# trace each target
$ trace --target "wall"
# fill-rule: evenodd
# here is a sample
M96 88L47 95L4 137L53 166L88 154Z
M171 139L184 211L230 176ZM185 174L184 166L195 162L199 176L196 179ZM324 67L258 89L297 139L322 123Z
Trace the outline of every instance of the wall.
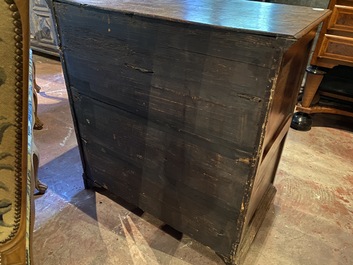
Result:
M322 8L327 8L329 1L330 0L269 0L268 2L274 3L287 4L293 5L308 6Z

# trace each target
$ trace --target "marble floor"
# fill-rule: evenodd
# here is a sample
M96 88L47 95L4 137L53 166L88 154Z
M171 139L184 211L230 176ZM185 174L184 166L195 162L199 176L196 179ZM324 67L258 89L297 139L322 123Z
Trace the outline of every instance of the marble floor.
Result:
M49 186L47 193L35 198L36 216L33 248L35 265L153 265L190 264L194 265L223 264L222 260L210 249L172 229L150 215L135 210L119 199L106 196L104 191L96 192L84 189L82 179L82 169L60 63L40 56L35 56L38 84L43 88L39 94L39 115L44 124L44 129L35 132L36 143L41 153L39 178ZM353 119L337 116L325 116L315 115L314 126L310 132L301 132L290 130L275 181L277 192L274 201L248 254L243 265L322 265L353 264Z

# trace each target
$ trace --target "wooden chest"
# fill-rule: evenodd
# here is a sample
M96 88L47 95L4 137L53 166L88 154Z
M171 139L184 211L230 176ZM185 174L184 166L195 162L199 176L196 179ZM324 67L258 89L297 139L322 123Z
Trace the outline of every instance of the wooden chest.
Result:
M238 263L254 237L275 191L272 185L291 118L316 26L328 15L327 11L307 8L246 1L217 0L213 1L157 0L148 1L138 0L123 1L57 0L53 5L68 92L84 169L84 179L87 186L101 186L159 218L166 223L213 249L228 263Z

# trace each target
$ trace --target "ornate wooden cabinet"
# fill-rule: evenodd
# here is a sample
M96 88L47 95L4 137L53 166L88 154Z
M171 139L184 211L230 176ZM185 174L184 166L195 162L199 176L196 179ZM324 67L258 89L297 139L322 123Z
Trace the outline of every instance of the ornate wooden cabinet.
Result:
M352 79L349 78L349 72L353 74L353 0L331 0L329 3L329 9L333 11L330 19L325 21L320 32L319 38L311 61L311 67L308 68L308 74L305 86L303 97L296 109L299 111L293 119L297 125L299 129L305 130L310 129L311 123L311 118L306 114L317 113L326 113L339 114L353 117L353 90ZM346 66L341 69L348 74L343 74L331 83L334 84L328 91L320 91L319 87L322 82L326 72L330 72L334 75L339 71L329 69L339 65ZM320 96L327 96L332 99L327 103L323 103L318 100ZM347 89L341 89L341 87L347 87ZM341 78L346 75L348 78Z
M57 24L65 77L84 169L84 179L87 187L98 186L105 188L213 249L229 264L239 263L257 232L275 192L272 185L294 108L303 72L311 45L317 26L329 14L324 10L256 2L219 0L212 1L154 0L148 2L140 0L120 1L54 0L54 16Z
M31 47L32 49L43 53L52 55L57 56L59 55L54 28L52 16L46 0L30 0L30 33Z

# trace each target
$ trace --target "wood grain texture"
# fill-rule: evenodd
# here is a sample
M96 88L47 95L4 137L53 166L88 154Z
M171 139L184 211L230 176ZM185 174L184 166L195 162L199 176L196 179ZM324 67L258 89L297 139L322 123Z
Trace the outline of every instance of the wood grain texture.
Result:
M119 107L127 111L156 122L165 124L177 130L189 133L221 145L230 145L240 149L254 156L254 141L259 138L259 131L254 131L251 135L240 133L244 131L250 131L255 128L266 105L272 84L273 65L278 64L273 60L280 52L280 48L274 48L272 43L264 37L255 37L241 34L236 38L225 32L212 32L198 28L190 29L178 24L154 24L151 20L126 18L126 16L110 14L110 26L116 30L111 39L106 40L105 33L101 27L104 22L100 22L105 16L97 16L88 11L82 18L87 23L81 23L77 19L62 27L62 33L74 37L63 40L62 46L64 50L68 69L68 77L71 85L83 94ZM73 19L79 10L76 6L64 12ZM83 43L78 32L84 32L90 42ZM126 24L132 24L128 32L124 30ZM106 60L107 51L113 60ZM145 29L141 35L140 31L141 26ZM173 36L166 34L173 30ZM257 75L265 77L260 79ZM81 71L84 64L85 70Z
M329 14L326 10L300 6L295 7L287 5L280 5L255 1L235 0L230 0L226 1L222 0L202 0L198 1L184 0L165 0L161 1L157 0L146 1L142 0L126 0L122 1L104 0L60 0L57 2L67 3L80 6L82 5L107 10L111 10L133 16L135 15L139 16L156 18L164 20L177 21L189 24L201 24L219 28L225 28L236 31L249 32L256 34L294 38L299 38L307 33L310 27L315 27L322 21L322 17Z
M139 7L142 15L133 14L121 7L137 5L140 1L120 2L113 7L95 2L76 3L59 1L54 3L55 18L57 22L65 76L83 161L86 180L107 189L215 250L227 262L234 263L240 254L240 242L249 242L242 236L258 230L258 220L254 226L251 220L262 219L261 209L266 200L261 200L272 183L280 157L288 127L287 121L292 114L303 70L298 70L305 62L314 33L308 33L297 42L295 34L278 39L278 32L262 35L255 31L250 34L251 24L245 31L235 27L230 30L216 23L211 25L196 23L181 18L177 6L187 3L182 1L150 3ZM170 3L169 19L157 18L145 10L161 11ZM312 16L301 32L312 32L317 17ZM272 25L284 23L284 19L278 19ZM294 7L293 12L302 12ZM247 251L245 246L241 255ZM255 183L256 191L252 193Z
M236 234L232 223L237 217L241 204L241 196L233 196L242 193L242 188L246 183L250 166L221 155L194 141L183 134L177 133L142 119L137 120L135 116L115 108L82 96L79 102L75 104L75 109L79 109L84 116L77 119L84 124L79 124L85 154L89 168L89 178L96 180L98 184L119 195L158 217L167 223L182 231L188 230L192 236L203 242L213 244L217 243L217 250L223 252L229 247L230 239ZM109 116L109 125L104 123L100 117ZM210 231L205 233L200 227ZM234 163L239 165L234 168Z

